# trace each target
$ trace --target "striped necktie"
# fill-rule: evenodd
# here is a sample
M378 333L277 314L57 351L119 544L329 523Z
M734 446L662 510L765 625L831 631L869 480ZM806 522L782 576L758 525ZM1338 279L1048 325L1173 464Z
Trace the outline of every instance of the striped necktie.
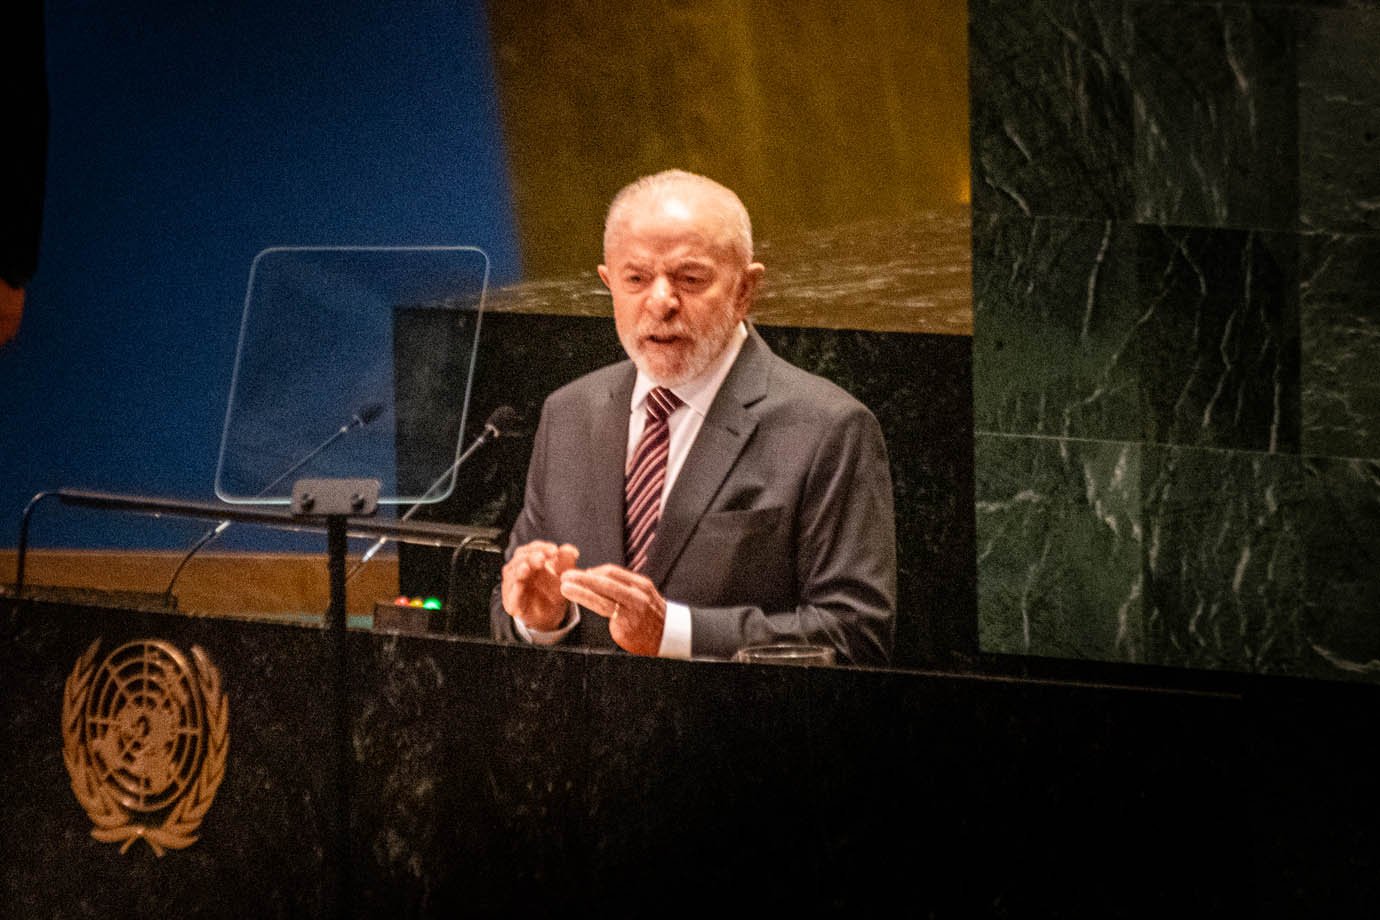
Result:
M640 572L645 565L648 550L654 537L661 510L661 495L666 476L669 441L668 416L684 402L666 387L656 387L649 392L646 399L646 422L642 435L627 471L625 483L625 558L631 571Z

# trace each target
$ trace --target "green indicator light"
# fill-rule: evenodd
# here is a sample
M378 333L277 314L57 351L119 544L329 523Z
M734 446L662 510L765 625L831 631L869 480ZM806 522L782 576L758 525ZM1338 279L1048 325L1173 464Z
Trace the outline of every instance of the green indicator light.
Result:
M429 597L424 601L423 606L425 609L438 610L442 608L442 604L440 600L434 597Z

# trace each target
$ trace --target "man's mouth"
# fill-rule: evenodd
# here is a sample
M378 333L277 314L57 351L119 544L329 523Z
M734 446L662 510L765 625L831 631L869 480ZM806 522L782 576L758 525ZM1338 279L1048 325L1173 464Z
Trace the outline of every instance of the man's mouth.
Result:
M674 334L652 334L645 336L645 340L651 344L664 346L674 344L680 341L681 337Z

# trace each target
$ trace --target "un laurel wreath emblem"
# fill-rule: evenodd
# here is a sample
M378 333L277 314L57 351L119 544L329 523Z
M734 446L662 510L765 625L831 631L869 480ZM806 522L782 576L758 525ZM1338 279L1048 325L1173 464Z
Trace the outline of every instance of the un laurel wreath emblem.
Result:
M221 689L220 674L201 648L193 646L194 669L177 647L160 640L140 640L117 647L98 666L95 662L101 640L96 639L81 656L66 681L62 711L63 755L75 796L93 823L92 837L106 843L121 843L122 854L138 839L143 839L160 858L169 849L184 849L198 840L196 834L224 777L228 742L228 701Z

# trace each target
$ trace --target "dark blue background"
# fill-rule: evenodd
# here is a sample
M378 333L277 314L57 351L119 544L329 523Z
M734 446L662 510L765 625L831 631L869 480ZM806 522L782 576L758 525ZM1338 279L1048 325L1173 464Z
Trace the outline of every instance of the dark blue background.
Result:
M483 4L472 0L394 4L257 0L196 4L57 0L46 7L51 128L43 243L19 338L0 355L0 545L14 546L20 513L31 495L44 488L75 487L212 500L213 477L249 268L256 252L273 245L476 245L489 252L495 284L516 280L520 268ZM204 525L44 507L33 521L36 546L181 546ZM264 536L237 527L241 546Z

